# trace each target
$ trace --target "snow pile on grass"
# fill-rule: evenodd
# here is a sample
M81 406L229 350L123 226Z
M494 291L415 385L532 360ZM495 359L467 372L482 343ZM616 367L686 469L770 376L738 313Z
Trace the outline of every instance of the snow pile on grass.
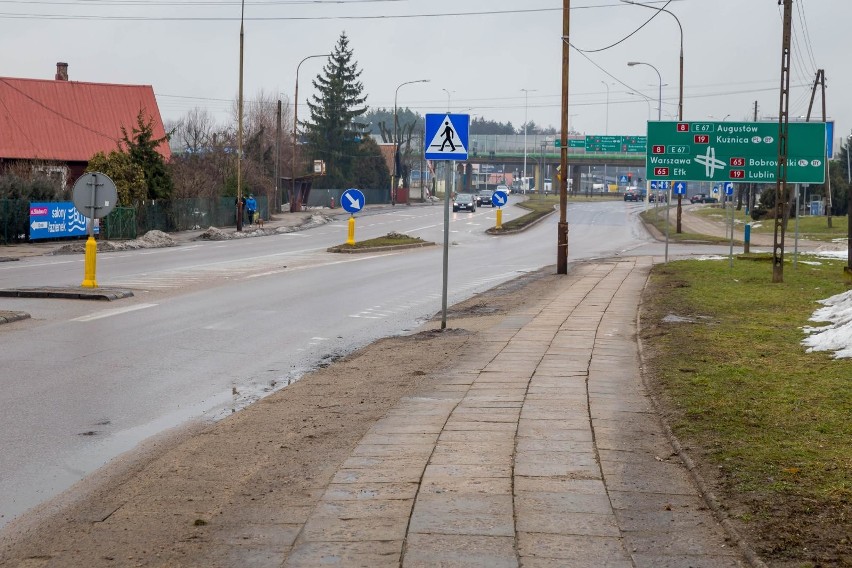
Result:
M809 321L822 322L832 322L828 325L820 327L804 327L803 331L808 335L801 343L807 347L807 352L822 351L835 351L835 358L852 358L852 290L818 301L826 307L815 310Z

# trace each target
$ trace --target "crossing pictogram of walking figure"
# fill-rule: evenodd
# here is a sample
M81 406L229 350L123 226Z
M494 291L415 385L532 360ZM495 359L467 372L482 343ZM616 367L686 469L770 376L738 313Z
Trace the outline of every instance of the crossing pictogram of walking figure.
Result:
M454 137L454 131L448 120L444 122L445 128L441 134L444 138L439 151L444 151L445 145L449 143L450 147L450 151L454 152L456 148L452 140Z
M424 150L424 157L428 160L467 160L467 153L469 126L469 115L441 114L427 114L425 118L425 136L428 143Z

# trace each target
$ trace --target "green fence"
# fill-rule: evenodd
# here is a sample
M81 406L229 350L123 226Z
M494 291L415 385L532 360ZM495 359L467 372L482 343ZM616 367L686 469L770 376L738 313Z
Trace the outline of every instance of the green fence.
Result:
M236 210L234 197L223 197L219 198L197 198L150 201L142 202L132 207L118 207L100 222L101 238L115 240L132 239L151 230L172 232L206 228L211 226L220 227L236 226ZM29 241L29 200L0 200L0 243L7 244ZM259 217L269 220L269 209L267 199L262 196L256 198Z

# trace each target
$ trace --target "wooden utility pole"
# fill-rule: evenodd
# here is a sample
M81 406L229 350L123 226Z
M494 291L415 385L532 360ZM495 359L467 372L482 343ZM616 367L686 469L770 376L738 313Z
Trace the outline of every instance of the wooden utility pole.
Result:
M821 86L822 112L822 122L825 123L827 119L825 87L825 75L823 69L819 69L816 74L806 118L806 121L810 121L813 106L818 86ZM830 180L829 163L828 157L826 157L825 164L825 178L826 198L826 207L827 227L832 229L832 215L831 217L832 201Z
M787 163L788 156L789 113L789 97L791 50L792 0L778 0L779 5L783 3L784 7L783 23L782 55L779 112L779 149L776 182L776 205L774 229L773 264L772 283L783 283L783 264L785 229L788 212Z
M562 68L561 144L560 151L561 159L559 185L560 183L560 217L557 230L557 274L567 274L568 238L567 207L568 169L567 161L568 151L568 113L570 34L570 0L563 0Z

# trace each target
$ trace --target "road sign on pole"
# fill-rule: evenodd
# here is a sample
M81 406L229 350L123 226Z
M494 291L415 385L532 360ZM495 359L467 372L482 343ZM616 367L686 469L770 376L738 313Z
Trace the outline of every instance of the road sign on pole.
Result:
M732 196L734 193L734 186L732 182L726 182L724 185L725 191L725 195L728 196Z
M778 168L778 124L773 122L732 123L728 122L667 122L648 122L648 151L646 155L646 166L649 177L657 179L704 181L723 181L769 183L775 182ZM823 183L825 175L826 135L825 123L790 123L787 168L787 181L791 183Z
M673 186L675 195L687 195L687 186L688 188L687 182L680 181L676 181Z
M426 160L452 160L461 161L466 160L468 156L469 124L470 116L462 114L425 114L425 140L430 141L425 149L424 156Z
M353 188L345 190L341 196L341 205L344 209L346 211L350 213L356 213L362 210L365 205L365 196L360 190Z

